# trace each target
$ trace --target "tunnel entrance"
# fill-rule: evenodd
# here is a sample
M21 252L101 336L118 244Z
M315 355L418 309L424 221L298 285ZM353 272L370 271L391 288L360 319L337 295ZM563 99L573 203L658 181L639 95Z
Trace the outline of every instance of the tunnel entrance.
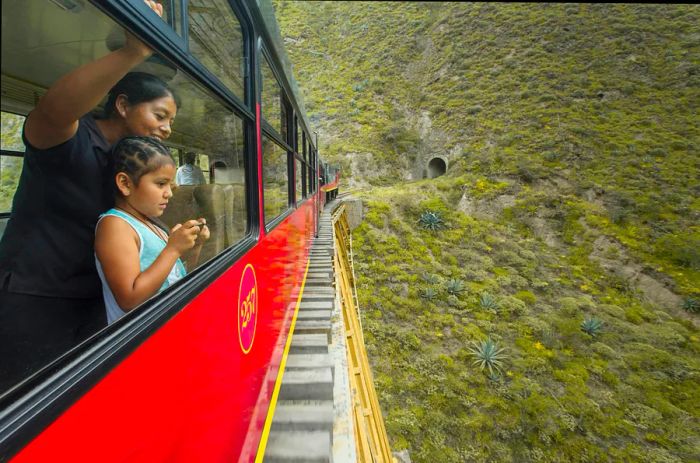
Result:
M437 157L430 160L428 164L428 178L435 178L445 174L446 170L446 164L444 160Z

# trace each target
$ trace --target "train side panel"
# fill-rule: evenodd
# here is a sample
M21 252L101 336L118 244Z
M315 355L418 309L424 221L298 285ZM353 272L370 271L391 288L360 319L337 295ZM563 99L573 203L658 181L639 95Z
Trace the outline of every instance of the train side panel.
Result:
M15 456L14 463L54 461L57 457L69 457L72 462L209 462L252 461L256 454L282 356L305 272L314 224L314 200L308 200L268 234L242 258L144 343ZM255 331L251 339L251 325ZM67 442L80 444L66 446Z

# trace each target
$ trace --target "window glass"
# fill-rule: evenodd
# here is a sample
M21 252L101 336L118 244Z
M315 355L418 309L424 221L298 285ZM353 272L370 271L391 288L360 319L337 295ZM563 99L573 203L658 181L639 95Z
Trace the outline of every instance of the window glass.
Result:
M189 28L189 42L190 52L205 66L223 82L241 100L245 100L244 91L245 62L243 34L238 20L231 8L227 0L190 0L188 4Z
M295 202L299 203L303 197L303 175L302 164L298 158L294 156L295 174Z
M266 58L262 61L262 111L263 117L278 133L282 134L281 123L282 118L281 107L281 89L274 75Z
M0 213L5 213L11 211L13 197L18 185L23 163L23 157L20 155L6 155L9 153L5 153L0 156ZM0 146L3 151L9 151L19 153L24 153L25 147L21 139L21 133L25 117L5 112L1 112L1 142ZM0 237L4 227L4 220L0 225Z
M263 135L263 177L264 199L264 212L266 225L288 208L288 190L289 186L288 181L287 155L286 151L277 144L267 137Z
M288 133L289 122L288 117L290 113L289 110L289 106L284 96L281 96L281 132L282 138L287 141L288 144L293 147L292 132Z
M166 0L168 1L161 0L160 2L163 7L163 18L175 31L178 35L182 36L182 15L181 4L180 0Z
M211 235L209 240L203 244L199 257L196 261L192 258L185 263L189 272L238 242L245 234L247 222L246 201L246 184L244 163L245 145L245 123L240 117L224 106L196 83L184 77L171 84L181 101L171 137L165 142L177 146L184 163L178 168L173 195L161 219L169 228L192 219L205 218Z
M298 122L298 118L295 117L295 132L296 136L295 141L295 149L297 153L301 154L303 150L303 144L301 136L301 127L299 123Z
M307 190L311 195L314 191L314 184L313 180L314 178L313 174L313 170L311 166L310 167L309 165L308 170L307 182L308 186Z

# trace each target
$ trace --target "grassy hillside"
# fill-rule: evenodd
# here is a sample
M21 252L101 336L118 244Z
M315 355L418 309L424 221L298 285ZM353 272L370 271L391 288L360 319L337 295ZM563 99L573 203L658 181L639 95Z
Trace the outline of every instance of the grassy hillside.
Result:
M277 17L313 122L318 124L321 155L342 163L346 186L355 187L368 202L367 220L355 233L360 302L377 385L394 449L408 448L414 461L689 461L700 459L700 340L698 312L700 286L700 7L691 5L505 4L343 2L276 2ZM488 337L504 350L500 369L482 371L473 352ZM418 180L424 163L434 154L449 159L449 173L437 180ZM427 211L443 222L430 222Z
M592 235L576 246L551 247L531 234L515 217L506 215L493 220L475 219L459 210L453 179L443 178L372 190L363 194L369 207L365 222L354 232L359 298L377 388L394 450L408 447L414 462L508 461L634 461L679 462L697 458L700 441L700 389L700 333L694 320L679 309L665 309L647 301L623 279L605 272L590 256ZM500 370L480 369L471 350L488 337L505 350ZM434 211L444 223L444 228L434 231L422 228L419 222L424 211ZM581 328L587 318L602 322L601 330Z

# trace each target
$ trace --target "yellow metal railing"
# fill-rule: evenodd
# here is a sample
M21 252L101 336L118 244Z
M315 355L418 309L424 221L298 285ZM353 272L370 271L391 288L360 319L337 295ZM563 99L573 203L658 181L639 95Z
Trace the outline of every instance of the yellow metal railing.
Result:
M352 265L350 233L345 206L341 205L333 214L332 219L334 231L335 250L334 261L336 284L341 301L348 359L349 374L353 407L352 413L358 462L390 463L395 461L392 457L384 422L379 405L366 352L356 297L354 274Z

